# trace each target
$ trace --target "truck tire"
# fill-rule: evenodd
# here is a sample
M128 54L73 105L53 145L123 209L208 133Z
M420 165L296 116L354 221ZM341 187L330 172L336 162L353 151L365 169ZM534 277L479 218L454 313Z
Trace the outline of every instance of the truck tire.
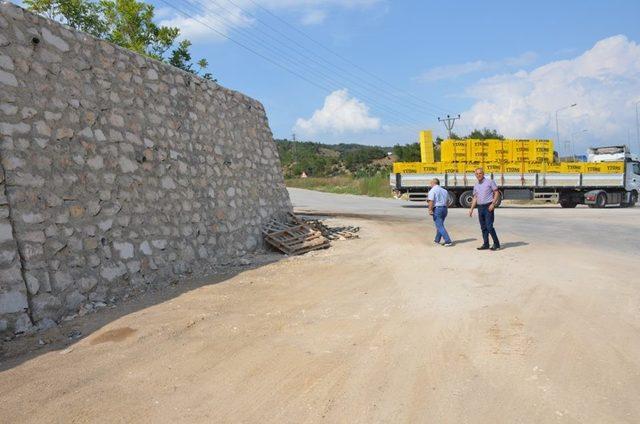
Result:
M473 190L469 190L462 193L459 198L459 202L460 206L464 208L468 208L470 207L473 200Z
M448 191L447 206L449 208L453 208L457 207L457 197L455 193L451 191Z
M629 194L630 198L629 202L622 202L620 206L624 208L630 207L634 207L638 200L638 193L634 191L633 191Z
M607 197L606 193L602 192L601 192L597 195L594 206L596 208L603 208L606 206L607 202Z
M577 203L573 201L568 200L564 200L560 202L561 207L564 208L575 208L577 205Z

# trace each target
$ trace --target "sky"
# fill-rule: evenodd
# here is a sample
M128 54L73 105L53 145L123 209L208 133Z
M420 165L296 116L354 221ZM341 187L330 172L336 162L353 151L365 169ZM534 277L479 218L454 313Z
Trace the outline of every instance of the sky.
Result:
M631 144L636 151L640 150L636 125L636 103L640 101L640 0L493 1L461 0L454 2L397 0L152 0L159 23L180 27L183 36L193 41L193 58L207 58L210 72L222 85L254 97L265 105L274 137L317 141L326 143L353 142L376 145L416 142L419 129L432 129L436 135L446 136L446 129L436 118L461 114L453 130L462 136L474 128L492 128L510 138L557 138L556 151L582 153L588 145Z

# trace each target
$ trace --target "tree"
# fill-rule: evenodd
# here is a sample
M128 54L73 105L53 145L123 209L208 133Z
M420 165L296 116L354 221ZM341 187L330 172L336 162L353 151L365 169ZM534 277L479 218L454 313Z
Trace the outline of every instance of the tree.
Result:
M192 43L188 40L182 40L178 45L171 53L169 60L170 64L176 67L184 70L188 72L193 72L191 61L191 55L189 51Z
M476 139L504 139L504 137L496 131L498 130L485 128L481 130L475 129L465 138Z
M140 54L165 62L191 73L197 74L191 62L191 41L184 39L176 43L180 33L180 29L176 27L161 26L154 23L154 6L137 0L24 0L30 10L133 51ZM209 64L204 58L197 62L201 73ZM212 79L211 73L206 73L202 76L207 79Z
M421 160L420 146L419 143L411 143L406 145L402 145L396 144L392 149L393 154L398 157L398 162L420 162Z
M134 0L100 0L103 16L108 29L105 37L108 41L136 52L162 61L165 54L175 42L180 32L179 28L156 25L153 21L154 15L154 6ZM176 49L180 48L180 44Z
M102 16L101 4L83 0L23 0L28 9L47 17L58 21L73 28L90 34L102 39L107 31L106 21L105 23Z
M218 81L213 79L212 74L208 72L204 72L207 67L209 66L208 62L204 57L197 62L197 64L199 68L199 72L203 74L201 76L205 79L209 80Z

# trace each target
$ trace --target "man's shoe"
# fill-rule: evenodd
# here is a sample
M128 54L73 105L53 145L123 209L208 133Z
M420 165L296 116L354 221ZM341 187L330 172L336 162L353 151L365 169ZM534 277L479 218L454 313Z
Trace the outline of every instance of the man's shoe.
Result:
M442 245L442 243L435 241L434 240L434 244L438 245Z
M442 246L446 247L450 247L453 246L453 243L451 242L447 243L446 243Z
M491 248L487 245L483 245L483 246L477 248L477 250L488 250Z
M501 249L501 247L499 246L494 245L489 249L492 251L497 251Z

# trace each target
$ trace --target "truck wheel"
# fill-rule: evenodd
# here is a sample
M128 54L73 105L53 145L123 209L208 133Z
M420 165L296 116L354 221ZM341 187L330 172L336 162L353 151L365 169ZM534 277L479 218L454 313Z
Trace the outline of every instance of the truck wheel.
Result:
M625 202L621 203L621 207L627 208L628 207L634 207L638 200L638 193L634 191L630 193L630 198L629 202Z
M453 208L457 206L457 197L455 193L451 191L448 191L447 206L449 208Z
M469 190L462 193L462 194L459 198L459 203L461 207L468 208L470 207L473 200L473 191Z
M606 206L607 202L607 197L606 193L602 192L597 195L594 207L599 208L603 208Z

